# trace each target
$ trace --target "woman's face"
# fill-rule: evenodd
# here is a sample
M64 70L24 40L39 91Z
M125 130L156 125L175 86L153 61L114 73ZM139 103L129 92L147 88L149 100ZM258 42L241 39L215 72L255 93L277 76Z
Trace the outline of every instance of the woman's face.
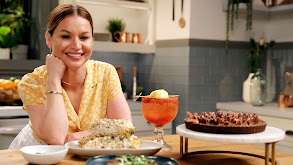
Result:
M93 44L92 28L88 20L80 16L76 15L71 15L64 18L57 26L54 31L52 36L48 36L48 34L46 34L47 43L49 47L51 46L54 55L62 60L67 65L68 69L74 70L78 69L85 64L87 60L91 57Z

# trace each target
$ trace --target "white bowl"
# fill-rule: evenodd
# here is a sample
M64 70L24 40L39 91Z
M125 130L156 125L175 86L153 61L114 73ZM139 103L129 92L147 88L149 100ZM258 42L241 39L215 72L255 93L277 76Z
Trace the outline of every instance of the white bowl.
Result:
M35 164L55 164L61 161L66 155L68 151L68 147L59 145L35 145L33 146L29 146L23 147L20 149L24 158L30 163Z

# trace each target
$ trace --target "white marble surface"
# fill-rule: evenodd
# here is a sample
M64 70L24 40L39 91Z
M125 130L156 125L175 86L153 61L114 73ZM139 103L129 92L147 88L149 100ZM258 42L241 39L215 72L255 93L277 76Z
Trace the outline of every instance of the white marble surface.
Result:
M219 142L236 143L265 143L276 142L282 140L285 136L285 132L282 130L278 128L267 126L265 131L260 133L250 134L220 134L206 133L194 131L190 130L185 127L185 124L182 124L176 127L176 133L184 137L200 140L207 141Z
M275 117L285 118L289 119L293 119L293 107L291 108L278 108L278 107L277 103L267 103L263 105L265 106L254 106L248 103L245 103L241 101L237 102L219 102L216 104L216 108L219 110L224 110L236 112L247 112L253 114L263 115Z

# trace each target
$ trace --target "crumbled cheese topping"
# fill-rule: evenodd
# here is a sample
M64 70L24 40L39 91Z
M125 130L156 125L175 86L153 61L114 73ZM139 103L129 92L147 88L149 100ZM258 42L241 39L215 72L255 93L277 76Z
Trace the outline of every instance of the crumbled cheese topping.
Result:
M133 135L129 137L119 136L104 136L98 137L93 140L91 140L83 146L85 147L83 148L87 148L104 149L135 149L139 148L140 142L137 138L137 137Z
M133 134L134 134L135 129L133 126L131 121L130 120L120 119L98 119L100 120L96 120L95 123L92 124L89 129L92 134L97 134L102 136L105 135L109 135L113 136L118 135L126 136L130 136Z

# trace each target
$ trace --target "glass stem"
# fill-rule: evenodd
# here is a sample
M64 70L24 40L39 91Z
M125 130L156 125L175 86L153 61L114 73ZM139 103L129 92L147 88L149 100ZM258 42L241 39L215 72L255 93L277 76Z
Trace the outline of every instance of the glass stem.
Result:
M163 127L155 127L154 131L155 135L155 137L154 141L164 144L165 144L165 142L163 138L164 130L163 132Z

